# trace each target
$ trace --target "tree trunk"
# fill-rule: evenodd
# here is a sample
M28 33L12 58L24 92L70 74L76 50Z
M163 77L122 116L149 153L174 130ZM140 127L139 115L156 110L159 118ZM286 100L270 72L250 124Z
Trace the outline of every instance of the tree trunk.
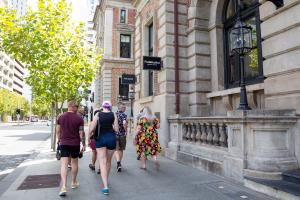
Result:
M62 112L63 114L63 109L62 111L63 105L65 103L61 103L61 105L59 109L61 114ZM63 100L62 102L64 102Z
M54 123L55 118L54 114L55 104L56 103L52 102L51 109L51 148L54 152L56 150L55 148L56 144L55 146L56 142L56 134L54 128L55 130Z

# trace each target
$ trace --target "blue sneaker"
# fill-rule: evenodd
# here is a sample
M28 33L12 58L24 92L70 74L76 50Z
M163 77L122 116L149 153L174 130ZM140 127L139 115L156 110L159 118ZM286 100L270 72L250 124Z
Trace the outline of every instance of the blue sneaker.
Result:
M108 188L103 188L101 191L104 195L108 195L109 193L109 189Z

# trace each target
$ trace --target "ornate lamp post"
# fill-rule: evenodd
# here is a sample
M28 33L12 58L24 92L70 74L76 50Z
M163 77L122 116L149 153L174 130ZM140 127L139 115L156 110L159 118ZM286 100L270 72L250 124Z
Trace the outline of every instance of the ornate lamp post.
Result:
M245 25L238 16L236 23L230 32L230 40L231 42L230 47L230 51L235 53L239 55L240 67L240 88L241 86L240 93L240 104L238 108L238 110L250 110L252 109L248 106L246 89L245 85L244 68L244 55L252 50L252 28L253 27Z

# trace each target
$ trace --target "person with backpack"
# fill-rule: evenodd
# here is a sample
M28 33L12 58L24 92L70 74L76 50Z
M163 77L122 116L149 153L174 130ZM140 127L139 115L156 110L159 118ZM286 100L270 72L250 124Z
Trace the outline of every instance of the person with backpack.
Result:
M97 154L98 160L100 164L101 176L104 188L100 191L105 195L109 195L108 181L111 165L111 160L116 148L116 133L114 133L118 131L118 125L117 116L111 110L112 106L109 101L104 101L102 104L103 111L99 112L99 113L94 119L91 124L89 131L89 135L97 134L97 137L95 136ZM96 128L98 122L98 128Z
M123 157L123 151L125 150L126 146L127 127L127 116L125 113L126 107L124 103L120 102L118 106L118 110L116 114L118 119L118 124L119 130L116 134L116 150L115 155L117 162L117 171L120 172L121 172L122 168L121 162Z

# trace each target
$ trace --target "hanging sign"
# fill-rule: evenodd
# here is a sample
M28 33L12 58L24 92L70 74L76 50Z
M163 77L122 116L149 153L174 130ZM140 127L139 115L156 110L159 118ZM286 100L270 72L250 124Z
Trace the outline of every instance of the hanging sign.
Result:
M122 84L135 84L135 81L136 79L134 74L122 74L121 83Z
M162 62L161 57L144 56L143 56L143 69L146 70L161 70L162 66Z

